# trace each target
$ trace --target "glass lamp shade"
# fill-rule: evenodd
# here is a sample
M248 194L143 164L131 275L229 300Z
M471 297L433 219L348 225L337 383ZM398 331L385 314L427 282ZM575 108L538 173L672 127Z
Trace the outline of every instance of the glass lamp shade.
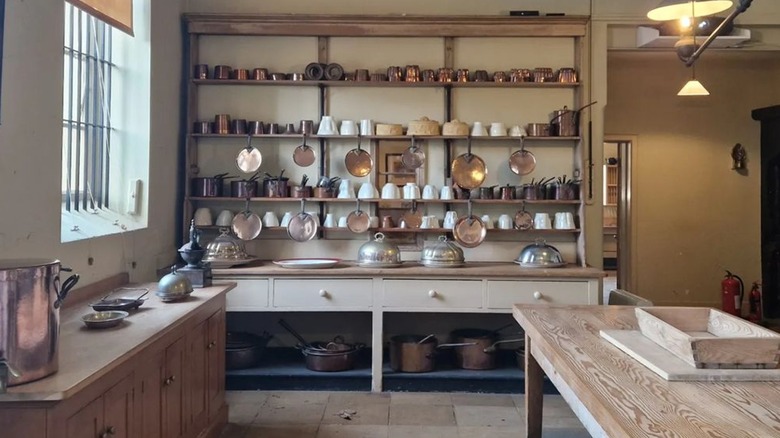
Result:
M659 21L678 20L684 17L700 17L715 14L726 10L731 7L733 2L730 0L663 0L657 7L648 12L647 17L652 20Z
M706 88L696 79L692 79L687 82L677 94L679 96L707 96L710 94Z

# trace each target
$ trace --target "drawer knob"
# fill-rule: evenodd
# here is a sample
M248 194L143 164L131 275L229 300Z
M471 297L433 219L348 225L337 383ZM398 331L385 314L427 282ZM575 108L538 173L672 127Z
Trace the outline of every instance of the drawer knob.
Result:
M322 289L320 290L319 291L319 296L322 297L326 298L330 295L329 294L326 290Z
M216 341L212 341L207 345L207 349L211 350L212 349L216 346L217 342Z
M437 291L433 290L429 290L428 292L428 296L431 298L433 298L437 297L438 294Z
M533 298L537 300L538 300L542 299L543 295L538 291L535 291L533 294Z

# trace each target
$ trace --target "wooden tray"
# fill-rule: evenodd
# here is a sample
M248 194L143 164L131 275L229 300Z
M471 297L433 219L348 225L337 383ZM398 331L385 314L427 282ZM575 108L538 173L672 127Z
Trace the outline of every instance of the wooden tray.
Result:
M647 307L636 309L636 316L641 333L652 341L695 368L711 368L734 369L744 368L772 369L776 368L780 359L780 335L757 325L718 310L709 308L677 307Z

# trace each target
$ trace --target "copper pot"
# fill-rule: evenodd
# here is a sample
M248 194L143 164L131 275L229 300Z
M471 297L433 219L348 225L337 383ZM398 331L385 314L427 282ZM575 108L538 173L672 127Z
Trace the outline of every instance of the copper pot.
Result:
M498 334L498 330L471 329L459 329L451 332L451 337L453 342L459 344L469 344L455 350L456 366L463 369L480 370L487 370L496 368L496 353L498 344L524 341L524 338L501 340L497 340Z
M464 347L473 345L471 344L438 344L437 338L432 335L425 336L417 335L398 335L391 338L390 351L390 357L391 369L399 372L416 373L429 372L434 370L435 366L435 358L437 354L437 349L449 347Z

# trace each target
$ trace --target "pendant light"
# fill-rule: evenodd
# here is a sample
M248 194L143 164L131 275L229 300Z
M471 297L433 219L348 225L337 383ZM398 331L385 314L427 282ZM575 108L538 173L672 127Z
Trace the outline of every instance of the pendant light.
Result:
M710 94L706 88L695 78L695 66L691 66L692 75L691 80L688 81L680 90L677 95L680 96L707 96Z
M733 2L730 0L662 0L658 6L647 13L647 17L652 20L659 21L679 20L683 17L700 17L715 14L726 10L731 7ZM695 16L691 12L695 5Z

